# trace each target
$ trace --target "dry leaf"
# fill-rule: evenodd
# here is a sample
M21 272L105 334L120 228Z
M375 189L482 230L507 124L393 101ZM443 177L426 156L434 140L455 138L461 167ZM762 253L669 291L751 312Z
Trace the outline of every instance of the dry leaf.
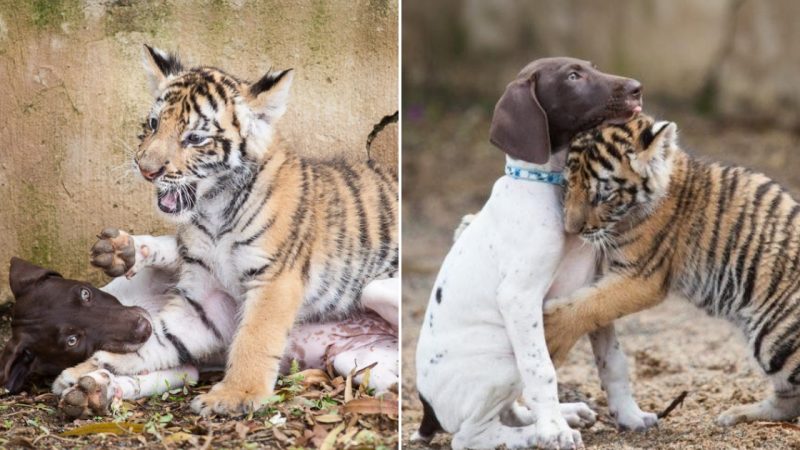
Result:
M324 415L315 416L314 418L317 422L325 424L337 423L342 421L343 419L341 416L333 414L322 414Z
M285 442L289 442L289 437L278 429L277 428L273 428L272 430L273 434L274 437L280 441Z
M344 395L345 403L349 402L353 399L352 386L354 373L351 371L346 378Z
M398 408L397 401L393 399L377 398L363 397L365 398L354 399L344 404L344 412L348 413L367 414L380 414L392 416L397 416L398 412Z
M248 426L241 422L236 422L234 427L237 434L241 440L245 440L246 437L250 430Z
M144 428L143 424L132 423L128 422L104 422L102 423L90 423L71 430L66 431L60 434L62 436L80 436L103 433L118 434L137 433L142 433Z
M336 427L327 435L319 449L320 450L332 450L336 448L336 440L338 436L344 428L344 424L341 424Z
M180 444L186 442L188 442L196 446L198 441L197 437L187 432L179 431L168 436L164 438L163 442L166 444Z

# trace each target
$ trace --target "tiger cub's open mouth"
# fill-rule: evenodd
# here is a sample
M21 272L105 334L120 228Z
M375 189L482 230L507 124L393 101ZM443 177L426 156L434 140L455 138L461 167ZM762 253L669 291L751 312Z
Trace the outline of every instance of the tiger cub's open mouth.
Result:
M170 214L176 214L188 209L193 208L196 200L196 184L189 184L187 185L171 185L164 187L159 187L157 191L157 202L159 209L163 212Z

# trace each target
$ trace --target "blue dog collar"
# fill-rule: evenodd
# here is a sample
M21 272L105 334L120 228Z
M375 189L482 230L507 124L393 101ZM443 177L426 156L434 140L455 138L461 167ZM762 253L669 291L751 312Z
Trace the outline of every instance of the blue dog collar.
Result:
M560 186L564 186L564 178L562 172L551 172L533 169L528 169L507 165L505 168L505 173L512 178L530 181L542 182Z

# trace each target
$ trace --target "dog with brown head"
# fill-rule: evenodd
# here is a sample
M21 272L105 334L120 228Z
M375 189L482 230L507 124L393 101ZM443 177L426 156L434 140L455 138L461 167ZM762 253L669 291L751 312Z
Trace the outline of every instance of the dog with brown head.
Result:
M642 84L636 80L601 72L592 62L566 57L538 59L528 64L508 86L496 106L490 128L490 142L514 158L537 164L547 164L552 151L557 152L563 149L576 134L604 123L623 123L642 111Z
M68 368L84 361L97 351L102 350L120 353L136 351L151 335L152 329L147 312L142 308L124 306L113 296L96 288L88 283L64 278L58 273L38 266L18 258L12 258L9 276L10 286L15 299L12 315L12 335L0 355L0 385L13 393L21 390L30 375L35 374L53 376Z

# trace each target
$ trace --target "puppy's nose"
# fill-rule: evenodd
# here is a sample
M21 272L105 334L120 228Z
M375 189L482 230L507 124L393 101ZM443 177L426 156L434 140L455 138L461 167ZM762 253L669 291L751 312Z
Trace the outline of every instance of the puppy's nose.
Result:
M165 167L163 166L156 170L149 170L145 168L140 166L140 171L144 178L148 180L148 181L152 181L157 178L164 173Z
M140 342L146 341L150 336L152 332L152 327L149 320L148 320L143 317L139 317L137 321L136 325L133 331L133 335L136 340Z

